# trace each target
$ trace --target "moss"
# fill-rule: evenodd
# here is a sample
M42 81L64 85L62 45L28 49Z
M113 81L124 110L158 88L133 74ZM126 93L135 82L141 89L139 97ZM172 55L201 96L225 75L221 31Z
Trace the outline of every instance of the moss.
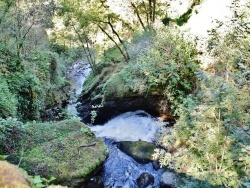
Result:
M102 69L101 73L98 75L91 74L84 83L83 88L82 96L86 94L91 93L90 98L95 98L98 96L102 95L111 96L115 95L116 97L117 93L115 92L118 92L118 94L126 94L122 92L127 88L125 88L124 83L123 77L121 77L119 72L122 70L125 65L122 63L118 64L113 64L103 68Z
M5 161L0 161L0 187L11 188L29 188L30 186L30 181L28 177L28 175L23 172L16 166L9 163Z
M125 83L123 79L121 74L117 73L119 74L115 74L112 76L110 78L105 84L103 88L104 93L106 97L118 97L118 98L126 96L129 94L129 88L125 86Z
M112 71L112 69L108 67L107 68L103 68L103 69L99 75L94 75L92 72L87 78L85 82L84 82L82 95L83 95L91 91L92 92L92 96L95 97L95 94L100 92L99 91L100 85L101 85L108 79L108 75L107 77L108 74L109 76Z
M153 157L152 156L154 153L154 149L156 149L156 147L151 143L144 141L133 141L135 142L128 141L124 141L120 143L120 149L125 153L130 156L135 160L140 163L147 163L153 161Z
M67 136L70 132L75 131L79 131L83 126L83 125L77 118L73 118L71 119L70 119L53 123L49 122L43 123L27 123L25 126L25 133L23 134L22 141L22 147L27 150L31 148L33 148L38 144L45 142L47 142L59 137Z
M40 175L48 179L51 175L56 177L55 183L60 183L64 185L75 186L86 179L90 173L93 173L104 161L107 155L107 148L101 140L94 137L89 128L79 121L72 119L74 120L66 120L61 122L49 124L45 124L45 128L44 131L41 123L36 127L30 126L29 128L37 131L29 140L33 147L27 147L28 141L25 145L27 149L24 152L24 156L22 166L25 169L32 175Z

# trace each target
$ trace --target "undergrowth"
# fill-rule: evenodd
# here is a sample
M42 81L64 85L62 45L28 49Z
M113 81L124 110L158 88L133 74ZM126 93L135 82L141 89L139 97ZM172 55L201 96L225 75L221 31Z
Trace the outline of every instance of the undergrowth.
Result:
M250 181L250 104L250 66L249 35L244 33L238 33L235 30L224 38L223 42L215 41L216 45L213 51L216 61L206 70L197 72L197 92L186 96L182 103L178 105L179 118L171 133L167 133L159 140L159 144L165 149L157 149L154 157L159 159L161 165L169 167L186 176L186 180L180 182L180 187L210 187L250 187Z
M115 71L111 75L103 85L102 92L106 97L121 97L131 95L138 95L146 96L149 94L155 94L157 93L165 96L168 101L172 106L173 111L176 110L176 106L184 99L186 94L190 93L196 87L194 85L196 78L194 73L199 69L199 63L196 55L197 53L193 44L185 41L182 35L177 31L170 31L170 29L163 29L155 32L155 36L152 36L152 43L146 48L141 49L141 52L137 54L136 58L132 60L126 65Z

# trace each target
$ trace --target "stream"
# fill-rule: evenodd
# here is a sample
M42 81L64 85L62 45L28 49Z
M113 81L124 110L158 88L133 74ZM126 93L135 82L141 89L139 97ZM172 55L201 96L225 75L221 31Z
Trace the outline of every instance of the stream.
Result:
M104 187L107 188L155 188L160 187L160 179L164 169L155 168L152 162L145 164L140 164L119 149L119 143L123 141L146 141L152 143L156 140L157 136L161 134L162 130L161 122L147 113L141 110L133 112L128 112L120 115L112 119L103 125L97 125L93 126L89 125L90 129L94 132L96 136L102 138L109 149L109 155L104 164L102 172L90 179L88 183L82 187L87 188ZM76 106L76 100L82 89L82 85L85 79L90 73L90 69L86 62L80 61L76 61L71 68L70 80L72 84L72 90L73 94L71 100L72 101L68 106L68 114L77 115ZM146 174L150 176L142 176Z
M87 61L84 61L79 59L74 62L73 65L68 68L68 72L67 76L71 84L70 99L70 101L68 105L67 106L67 111L69 115L76 116L78 115L76 108L77 104L76 102L78 97L81 93L83 84L86 78L90 73L91 69L90 66Z
M146 186L138 186L139 176L144 173L152 175L153 177L152 183L146 187L151 188L155 187L159 187L161 174L163 173L163 169L155 170L153 165L151 162L146 164L140 164L119 149L119 142L122 141L138 141L138 140L150 142L154 142L156 134L160 134L160 130L161 126L157 120L145 112L140 110L133 112L129 112L119 115L103 125L91 126L91 130L95 133L97 137L102 137L109 149L110 153L108 158L103 166L102 179L103 177L104 187L113 188L121 187L124 188L131 188L144 187ZM145 177L143 181L147 181Z

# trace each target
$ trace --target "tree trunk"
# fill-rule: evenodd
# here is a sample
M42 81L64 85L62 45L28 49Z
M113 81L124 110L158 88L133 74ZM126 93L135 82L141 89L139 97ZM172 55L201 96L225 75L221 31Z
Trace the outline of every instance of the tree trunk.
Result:
M73 27L73 28L78 37L79 41L80 40L84 53L86 56L89 63L94 74L98 73L97 72L95 63L95 59L92 57L89 46L87 45L87 49L85 46L83 40L84 40L83 38L74 26ZM87 43L87 39L85 39L86 43Z
M126 53L127 59L129 60L130 59L126 46L123 41L120 37L119 35L115 30L111 22L109 21L108 23L112 30L112 31L117 37L119 41L122 45Z
M98 26L101 30L101 31L107 35L110 40L114 43L122 55L125 61L128 62L127 56L126 55L121 48L113 38L106 32L104 28L100 27L102 26L98 24Z
M153 19L152 8L152 0L148 0L149 5L147 6L149 6L148 10L149 14L148 12L150 20L150 24L152 24Z
M144 30L145 32L146 30L146 28L141 18L138 10L134 3L131 2L131 4L135 11L139 21L141 25Z
M156 0L153 0L153 14L152 19L153 17L153 24L155 22L155 18L156 10Z

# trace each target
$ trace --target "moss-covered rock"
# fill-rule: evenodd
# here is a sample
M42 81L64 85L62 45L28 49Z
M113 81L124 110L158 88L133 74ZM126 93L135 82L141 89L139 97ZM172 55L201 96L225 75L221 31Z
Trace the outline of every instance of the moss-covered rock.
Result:
M52 140L60 137L64 137L73 132L80 131L81 128L85 128L84 124L83 124L76 118L66 120L52 123L51 122L41 123L37 123L35 122L31 123L27 123L25 126L25 132L22 136L22 144L26 151L27 150L31 149L37 146L38 144L51 141Z
M120 149L125 153L131 157L136 161L139 163L145 164L150 162L153 161L153 157L152 156L154 152L154 148L155 149L157 148L151 143L144 141L121 141L119 145L119 149Z
M37 175L47 178L53 175L56 179L54 183L58 183L72 187L73 187L86 180L89 176L99 169L108 154L107 149L102 140L96 138L87 126L75 119L71 120L67 120L55 123L47 124L32 124L27 127L27 133L31 138L23 142L23 146L25 149L22 165L30 174Z
M0 187L9 188L30 188L30 181L28 175L23 172L16 166L9 163L5 161L0 161Z

